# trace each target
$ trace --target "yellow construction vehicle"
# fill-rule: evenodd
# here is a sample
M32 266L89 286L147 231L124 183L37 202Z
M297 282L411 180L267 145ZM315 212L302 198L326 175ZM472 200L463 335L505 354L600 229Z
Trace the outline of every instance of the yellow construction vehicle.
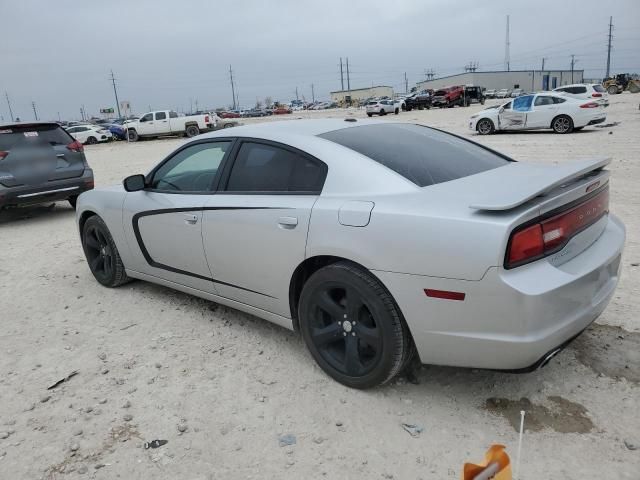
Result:
M629 90L629 92L634 93L640 92L640 80L632 78L629 74L619 74L614 77L610 77L603 80L603 86L610 95L622 93L625 90Z

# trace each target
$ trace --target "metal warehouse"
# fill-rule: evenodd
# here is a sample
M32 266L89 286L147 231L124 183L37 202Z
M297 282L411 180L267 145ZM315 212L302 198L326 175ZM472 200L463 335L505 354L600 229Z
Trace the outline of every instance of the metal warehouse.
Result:
M437 89L454 85L472 85L479 86L489 89L509 89L520 88L527 91L551 90L560 86L583 82L583 70L519 70L517 71L501 71L469 72L418 82L417 86L418 90L429 89Z
M331 100L340 103L347 103L365 100L372 97L380 97L384 96L393 97L393 88L389 86L373 86L369 88L364 88L345 90L330 92Z

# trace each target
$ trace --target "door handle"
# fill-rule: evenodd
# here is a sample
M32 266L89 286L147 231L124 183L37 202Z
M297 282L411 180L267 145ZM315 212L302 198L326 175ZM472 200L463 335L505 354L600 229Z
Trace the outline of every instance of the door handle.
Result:
M197 215L191 214L186 214L184 215L185 219L185 223L193 225L197 223L198 222L198 218Z
M278 223L281 228L292 229L296 227L298 223L298 221L297 217L283 216L278 219Z

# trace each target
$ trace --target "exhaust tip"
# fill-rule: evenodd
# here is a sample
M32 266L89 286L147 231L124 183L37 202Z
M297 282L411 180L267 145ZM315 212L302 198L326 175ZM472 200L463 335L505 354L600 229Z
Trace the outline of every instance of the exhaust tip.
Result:
M540 364L539 368L542 368L548 364L550 360L558 354L562 349L561 347L557 348L551 352L545 357L544 358Z

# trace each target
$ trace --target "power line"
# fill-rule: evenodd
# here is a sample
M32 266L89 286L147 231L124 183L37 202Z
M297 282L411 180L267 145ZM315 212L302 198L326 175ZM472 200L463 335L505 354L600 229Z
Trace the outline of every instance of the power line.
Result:
M612 20L612 16L610 16L609 30L608 37L607 59L606 68L606 78L609 78L610 74L610 60L611 56L612 40L612 31L613 27Z
M8 94L9 93L5 91L5 96L10 114L12 122L14 121L14 118L10 101Z
M505 50L505 56L504 61L505 69L510 72L510 50L509 29L509 15L507 15L506 22L506 29Z
M114 75L112 69L111 72L111 79L113 86L116 104L117 109L118 113L118 118L121 118L121 115L119 103L117 92Z
M232 95L233 103L232 101L233 109L234 110L238 109L237 108L235 90L234 81L233 77L233 73L231 65L229 67L230 82L231 82Z

